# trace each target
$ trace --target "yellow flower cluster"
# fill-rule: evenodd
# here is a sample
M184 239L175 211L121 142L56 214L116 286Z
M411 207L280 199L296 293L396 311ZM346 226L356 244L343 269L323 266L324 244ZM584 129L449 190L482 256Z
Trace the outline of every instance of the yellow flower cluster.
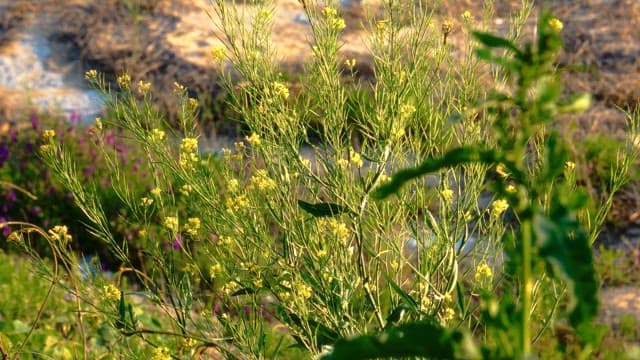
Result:
M268 172L264 169L258 169L255 173L251 178L251 185L261 191L270 191L276 189L277 185L275 181L269 177Z
M448 20L443 21L441 28L442 33L446 36L447 36L452 32L454 24L452 20L448 19Z
M112 302L120 300L121 295L121 291L114 285L113 284L110 284L103 286L102 292L102 296L103 300L107 301Z
M72 236L68 234L68 230L67 226L63 225L57 225L48 231L48 233L52 240L61 242L64 246L72 240Z
M228 179L226 183L226 188L229 193L234 193L238 191L239 189L239 182L237 179L233 178L229 179Z
M350 236L350 232L346 224L332 217L328 220L323 218L319 219L319 226L322 228L328 228L329 233L337 238L340 242L346 243Z
M225 201L225 205L227 212L233 213L249 207L249 202L245 194L237 194L236 196L227 198Z
M164 226L169 230L173 232L177 232L179 228L179 222L177 217L169 216L170 217L165 217L164 222Z
M350 156L349 154L351 164L352 164L358 168L361 168L363 165L363 161L361 155L358 153L352 148L350 150Z
M157 198L161 196L162 190L158 187L154 187L150 192L153 196Z
M498 217L507 210L509 206L508 202L504 199L499 199L494 201L493 200L491 215L495 217Z
M345 60L345 65L351 70L353 70L356 65L356 59L354 58L350 59Z
M507 178L509 177L509 174L504 165L500 163L501 164L496 165L496 170L495 168L496 174L497 172L499 176L506 179Z
M340 31L346 28L346 24L343 18L339 17L338 14L337 9L333 7L324 7L323 13L327 19L327 23L329 27L335 30Z
M443 200L445 204L451 204L453 200L454 195L453 190L449 189L450 188L446 188L440 191L440 192L442 199Z
M549 26L554 32L559 33L563 28L563 23L558 19L554 17L548 20L548 24Z
M301 299L304 300L311 298L312 294L312 288L301 280L299 280L294 282L293 292Z
M409 103L404 103L406 104L401 105L399 109L399 114L401 118L407 118L413 114L416 110L415 106Z
M125 73L117 77L116 81L119 87L126 90L127 88L128 90L131 83L131 79L129 75Z
M188 101L189 106L193 111L197 110L197 109L199 105L199 101L197 99L193 98L189 98Z
M201 221L198 217L194 217L192 218L188 218L188 221L184 228L186 233L192 236L196 236L201 226Z
M215 62L221 63L225 58L226 53L226 49L223 45L219 45L214 47L211 49L211 55Z
M189 184L186 184L182 186L180 190L182 194L183 195L188 197L193 190L193 186Z
M148 138L150 142L159 142L165 138L165 132L162 130L155 128L151 130L149 135Z
M493 274L491 267L484 261L478 265L475 270L474 278L476 282L483 282L488 280L492 280Z
M138 92L142 95L147 95L151 88L151 84L150 82L146 82L142 80L140 80L137 84Z
M568 171L573 171L575 168L576 164L574 162L568 161L565 164L565 169Z
M210 276L212 279L216 278L220 275L222 274L223 270L222 266L218 263L214 263L216 264L211 265L209 270L210 274Z
M42 134L42 137L45 142L51 142L54 137L55 137L55 131L53 130L44 130Z
M142 197L140 202L143 207L147 207L153 204L154 200L148 197Z
M198 160L197 152L198 148L198 140L195 138L183 138L180 147L180 156L179 163L181 167L187 170L194 170L194 165Z
M272 83L272 87L274 96L280 97L284 99L288 99L290 94L288 88L282 83L277 81Z
M253 132L250 136L244 137L251 146L256 146L260 144L261 142L261 138L258 134L254 133Z
M149 360L171 360L172 358L169 349L166 347L162 346L154 349Z
M94 69L92 69L85 72L85 79L89 81L95 80L98 76L98 74L96 70Z
M442 319L444 323L447 323L453 320L455 316L455 311L454 309L450 307L445 307L442 314Z

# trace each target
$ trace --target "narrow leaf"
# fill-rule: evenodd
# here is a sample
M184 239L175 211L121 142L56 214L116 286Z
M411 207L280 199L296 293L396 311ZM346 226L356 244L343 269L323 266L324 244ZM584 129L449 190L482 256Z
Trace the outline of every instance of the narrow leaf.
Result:
M314 204L306 202L302 200L298 200L298 204L302 209L310 214L315 217L332 217L340 215L345 213L349 213L351 211L347 208L348 207L333 203L318 203Z

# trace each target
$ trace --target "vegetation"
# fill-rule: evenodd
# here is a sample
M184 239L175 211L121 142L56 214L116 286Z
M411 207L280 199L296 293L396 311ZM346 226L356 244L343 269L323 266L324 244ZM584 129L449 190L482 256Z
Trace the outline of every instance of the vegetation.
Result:
M33 278L35 286L22 295L43 300L38 308L21 307L14 296L2 298L0 353L9 358L65 357L170 359L191 357L348 359L386 357L465 358L589 357L601 351L607 329L596 324L599 283L591 247L603 225L615 194L629 178L629 170L640 154L640 109L629 114L629 139L617 152L609 168L605 199L591 199L579 179L567 139L555 129L554 118L589 107L588 95L564 97L554 61L561 44L561 21L542 11L532 37L522 35L533 4L527 1L513 17L510 32L505 38L490 33L491 6L489 1L481 22L468 12L438 25L429 7L404 1L386 1L382 18L369 17L370 44L376 78L374 84L358 83L354 59L339 59L339 36L346 26L336 7L302 1L313 32L313 58L299 79L305 88L293 97L271 49L270 24L274 15L269 4L256 4L254 13L239 13L233 5L216 0L213 13L220 18L226 47L211 51L221 69L230 107L248 130L246 137L218 153L204 151L197 123L198 103L176 82L174 92L179 109L179 128L171 128L153 105L153 89L147 82L132 83L127 73L109 85L98 71L88 71L85 78L104 94L109 112L73 143L62 129L32 127L42 135L34 143L41 162L60 184L38 176L38 186L10 187L35 201L42 188L50 185L73 201L75 213L50 207L45 218L19 218L14 212L6 223L9 247L22 249L36 266L39 277L20 269L15 257L7 257L7 286ZM454 25L465 32L464 57L454 57L448 39ZM564 328L573 341L558 340L558 328ZM626 337L634 331L631 319L621 328ZM223 73L224 61L232 62L235 73ZM93 166L96 176L82 176L87 166ZM81 217L85 230L69 228Z

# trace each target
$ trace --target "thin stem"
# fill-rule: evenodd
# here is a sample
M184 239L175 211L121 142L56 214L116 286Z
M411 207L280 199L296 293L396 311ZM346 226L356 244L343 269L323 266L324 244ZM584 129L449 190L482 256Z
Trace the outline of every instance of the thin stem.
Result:
M522 256L523 260L522 269L522 292L523 296L522 307L522 345L523 357L526 358L531 354L531 345L530 341L531 337L530 322L530 313L532 297L531 264L531 233L532 227L531 220L528 219L522 223L522 235L521 239L522 243Z

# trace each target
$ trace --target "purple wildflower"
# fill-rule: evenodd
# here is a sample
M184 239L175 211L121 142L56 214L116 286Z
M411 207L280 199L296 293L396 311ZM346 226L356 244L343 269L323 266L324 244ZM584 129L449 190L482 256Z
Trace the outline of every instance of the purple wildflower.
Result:
M10 203L11 204L15 203L17 199L17 197L14 191L13 190L9 190L7 193L6 197L7 199Z
M30 119L33 130L38 130L39 126L39 120L37 115L34 111L31 115Z
M172 248L175 250L179 250L182 249L182 236L178 234L175 237L172 244Z
M8 144L2 143L0 145L0 167L3 167L5 162L6 162L10 155L9 149L7 145Z

